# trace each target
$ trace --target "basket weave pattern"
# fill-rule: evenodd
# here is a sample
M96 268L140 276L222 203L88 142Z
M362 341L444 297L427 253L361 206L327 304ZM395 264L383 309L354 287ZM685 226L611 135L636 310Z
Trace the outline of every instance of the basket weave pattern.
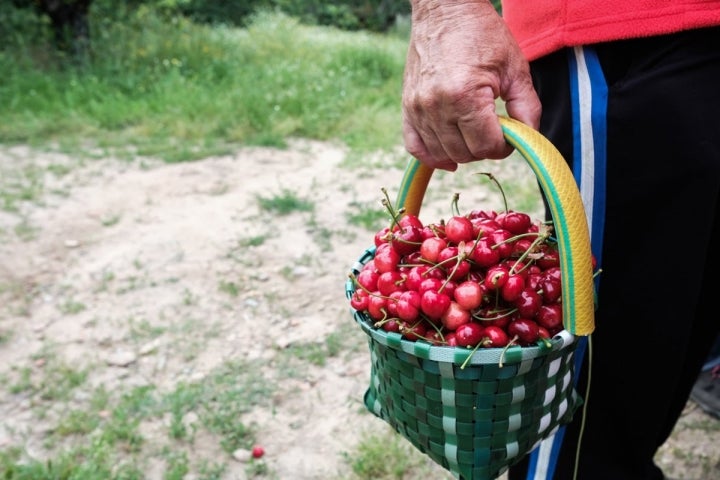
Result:
M554 339L551 347L511 347L505 351L497 348L472 351L467 348L436 346L420 341L406 341L399 334L372 328L372 321L364 313L353 311L354 319L368 336L372 364L370 384L364 398L365 405L373 413L385 421L417 448L460 479L489 480L496 478L557 429L560 424L569 421L581 401L573 388L575 338L566 332ZM365 252L356 265L353 273L357 273L374 254L372 249ZM353 286L349 281L345 293L352 296Z

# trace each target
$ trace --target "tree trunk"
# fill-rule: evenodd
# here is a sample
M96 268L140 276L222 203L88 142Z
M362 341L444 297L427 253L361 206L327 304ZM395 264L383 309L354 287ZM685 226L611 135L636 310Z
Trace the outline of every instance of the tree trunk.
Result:
M70 55L74 61L81 63L85 62L89 56L90 39L88 13L92 0L40 0L35 3L39 10L50 17L56 46L60 50Z

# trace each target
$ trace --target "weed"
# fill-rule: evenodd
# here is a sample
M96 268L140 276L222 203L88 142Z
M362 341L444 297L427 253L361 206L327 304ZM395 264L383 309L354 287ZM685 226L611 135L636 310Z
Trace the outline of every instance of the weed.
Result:
M314 210L315 206L312 201L300 197L294 192L288 189L283 188L281 192L268 197L257 195L256 198L261 210L283 216L296 212L310 212Z

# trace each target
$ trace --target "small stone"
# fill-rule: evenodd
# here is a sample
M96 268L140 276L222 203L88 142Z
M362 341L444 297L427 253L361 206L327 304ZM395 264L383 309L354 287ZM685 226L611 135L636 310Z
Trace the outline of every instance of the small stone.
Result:
M249 462L252 457L252 452L246 449L236 449L232 454L233 459L237 460L236 461L244 463Z
M137 355L131 351L123 350L118 350L110 354L106 359L106 363L111 366L123 367L127 367L137 361Z
M142 346L139 350L139 355L142 356L148 355L155 352L158 348L160 344L160 339L156 339Z
M76 248L80 246L80 244L79 240L75 239L66 239L64 243L64 246L67 248Z

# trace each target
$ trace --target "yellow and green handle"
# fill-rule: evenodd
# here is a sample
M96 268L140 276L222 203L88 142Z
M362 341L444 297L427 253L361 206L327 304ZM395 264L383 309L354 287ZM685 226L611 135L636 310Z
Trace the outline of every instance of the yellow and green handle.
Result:
M594 329L594 286L589 233L583 203L573 175L561 154L543 135L525 124L507 117L499 117L505 140L518 151L532 169L548 202L558 246L561 268L564 327L573 335L590 335ZM407 213L418 215L433 169L412 158L407 167L397 196L397 207L404 207Z

